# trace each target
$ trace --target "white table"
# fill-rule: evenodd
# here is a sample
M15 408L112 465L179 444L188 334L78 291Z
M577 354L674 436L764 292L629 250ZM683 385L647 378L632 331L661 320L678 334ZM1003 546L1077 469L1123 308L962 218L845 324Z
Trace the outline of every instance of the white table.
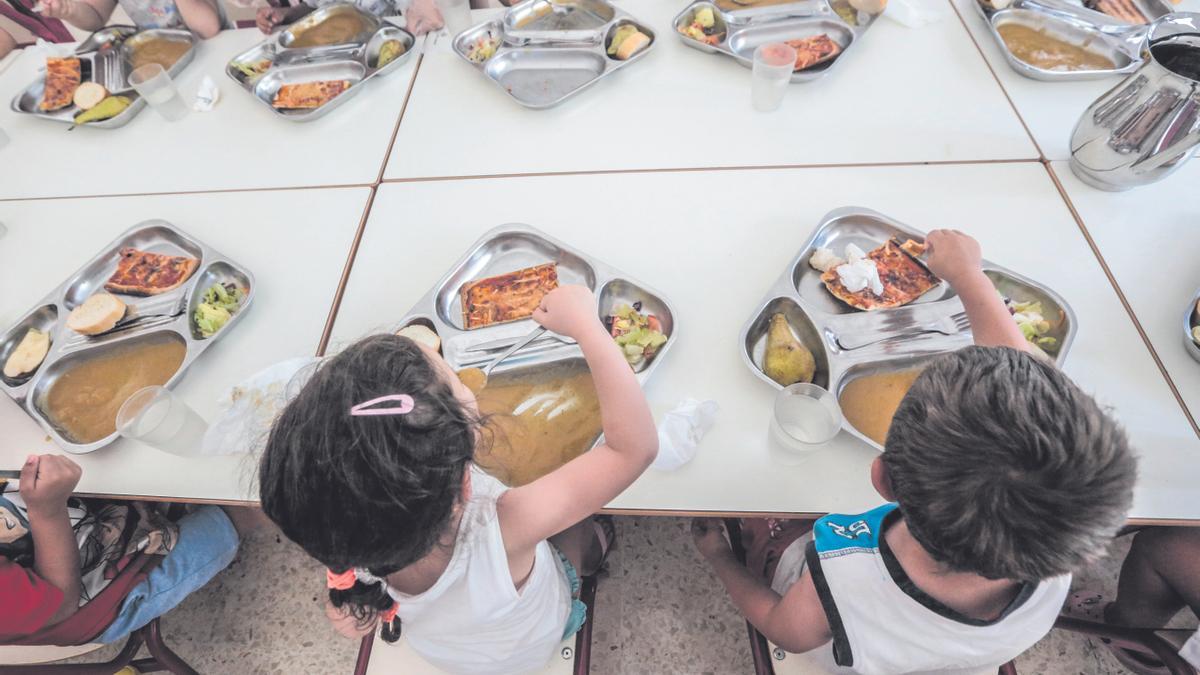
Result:
M42 60L33 50L27 50L0 77L0 126L12 139L0 152L0 199L203 191L212 190L367 184L376 181L420 55L414 53L399 70L365 84L365 90L327 116L304 124L281 119L224 74L228 61L264 38L255 28L227 31L199 44L197 56L180 77L181 90L191 96L205 74L211 76L221 90L222 99L212 113L192 113L179 122L169 123L147 108L127 125L117 129L78 128L68 132L69 125L11 111L9 100L35 79Z
M671 20L687 3L683 0L647 0L620 4L658 34L654 48L645 57L551 110L524 109L453 52L446 38L425 54L385 176L389 179L424 177L590 171L829 164L1034 159L1038 153L946 0L920 0L942 11L941 22L916 31L881 18L825 79L791 86L781 110L758 114L750 107L750 71L728 57L700 52L681 43ZM495 11L475 11L478 21L497 15Z
M874 208L920 228L957 226L979 237L988 258L1047 284L1063 295L1078 314L1079 332L1065 369L1086 388L1114 407L1144 455L1133 515L1139 518L1200 518L1200 444L1043 167L1035 163L954 166L809 169L536 177L385 184L379 189L335 325L333 349L367 333L392 326L485 230L508 221L530 223L658 288L673 302L680 327L677 343L646 388L651 404L660 411L685 397L716 399L722 406L720 418L692 463L673 473L649 471L609 507L635 511L808 512L855 512L878 503L866 471L876 452L846 434L799 466L785 466L771 459L766 441L772 390L743 365L737 335L757 303L825 213L846 204Z
M1121 193L1099 191L1086 185L1074 176L1066 162L1053 162L1052 166L1104 259L1193 417L1200 420L1200 365L1184 349L1182 327L1184 311L1200 286L1200 268L1189 251L1200 249L1200 194L1194 188L1200 177L1200 160L1193 161L1162 182Z
M1047 160L1069 160L1069 141L1076 123L1091 104L1125 77L1116 75L1101 80L1056 82L1040 81L1024 77L1012 69L984 20L973 6L978 0L952 0L991 67ZM1180 11L1200 11L1200 0L1184 0L1177 6Z
M266 366L291 357L315 354L370 191L366 187L317 190L15 202L0 203L0 219L9 229L0 243L0 325L7 327L120 233L146 219L163 218L248 267L256 275L256 297L246 316L197 360L175 388L190 405L210 422L216 417L218 399L234 385ZM90 454L73 456L84 467L79 492L184 499L227 500L258 499L252 490L256 459L245 455L198 458L179 458L137 443L121 440ZM30 452L58 451L53 445L30 447L31 434L0 434L0 466L18 468ZM0 407L0 419L6 419L11 406Z

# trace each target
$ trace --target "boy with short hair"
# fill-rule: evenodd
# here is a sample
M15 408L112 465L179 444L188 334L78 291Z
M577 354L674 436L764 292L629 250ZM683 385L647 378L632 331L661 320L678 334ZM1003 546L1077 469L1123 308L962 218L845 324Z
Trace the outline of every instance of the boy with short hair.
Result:
M1122 429L1050 362L1034 356L989 279L983 274L978 243L960 231L940 230L929 234L929 268L953 287L964 303L977 345L931 361L896 410L883 453L871 466L872 485L889 504L860 515L830 515L817 520L809 538L793 523L764 528L748 522L752 548L776 548L775 553L756 552L770 585L735 560L717 520L693 522L695 541L749 621L770 640L792 653L817 650L818 659L837 671L870 674L975 672L1001 665L1026 650L1050 630L1068 592L1072 572L1103 555L1131 504L1136 462Z

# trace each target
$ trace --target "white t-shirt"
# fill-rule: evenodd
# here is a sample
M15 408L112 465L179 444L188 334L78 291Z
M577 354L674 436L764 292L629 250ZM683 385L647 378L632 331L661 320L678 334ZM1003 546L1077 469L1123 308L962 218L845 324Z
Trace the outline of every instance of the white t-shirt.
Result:
M829 515L815 522L812 538L800 538L783 551L771 586L782 595L799 578L807 565L834 636L831 642L814 651L817 659L832 672L874 675L976 673L988 668L993 674L997 668L1028 649L1050 631L1070 588L1070 574L1025 586L999 619L982 622L962 615L916 588L888 547L882 533L901 515L891 503L860 515Z
M396 602L404 636L412 648L428 662L452 674L518 674L542 669L558 651L572 606L571 588L559 557L546 540L537 545L532 571L520 591L514 587L496 512L496 501L506 489L498 480L473 467L471 476L472 496L467 504L451 560L439 579L428 591L410 596L388 588Z
M1200 628L1187 641L1180 650L1180 655L1194 667L1200 670Z

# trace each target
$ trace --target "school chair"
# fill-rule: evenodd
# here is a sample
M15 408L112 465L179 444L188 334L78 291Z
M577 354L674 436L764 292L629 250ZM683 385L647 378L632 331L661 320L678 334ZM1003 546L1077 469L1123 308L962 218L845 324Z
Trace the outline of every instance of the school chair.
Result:
M404 637L402 628L400 640L390 644L379 638L378 633L364 637L361 643L353 675L444 675L444 672L427 663L411 649ZM590 653L597 583L595 576L582 577L580 598L587 605L587 619L576 635L560 643L558 654L538 675L588 675L590 666Z
M110 675L127 666L132 666L142 673L169 672L175 675L200 675L168 647L163 640L158 618L145 626L131 633L121 651L112 660L101 663L68 664L48 663L88 653L103 648L103 644L90 644L66 647L50 646L0 646L0 665L0 675ZM152 656L139 659L133 658L144 643Z
M1130 643L1137 645L1152 653L1165 665L1172 675L1197 675L1197 670L1179 655L1178 648L1160 634L1170 632L1185 632L1190 635L1193 631L1174 631L1167 629L1160 630L1122 627L1088 621L1062 615L1055 621L1055 628L1100 638L1100 640Z

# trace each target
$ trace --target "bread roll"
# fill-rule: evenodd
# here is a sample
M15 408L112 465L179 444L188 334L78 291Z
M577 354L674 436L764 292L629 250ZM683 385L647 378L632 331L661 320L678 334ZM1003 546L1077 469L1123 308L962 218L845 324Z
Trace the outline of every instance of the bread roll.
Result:
M441 341L438 335L426 326L419 324L412 324L399 330L396 335L408 338L435 351L440 351Z
M48 333L30 327L21 341L9 356L4 365L3 370L4 377L16 378L36 370L44 360L50 348L50 341Z
M616 57L620 60L627 60L650 43L649 37L640 32L635 32L625 39L620 45L617 50Z
M83 335L95 335L112 329L125 314L126 306L121 300L110 294L101 292L93 295L71 311L67 321L67 327Z

